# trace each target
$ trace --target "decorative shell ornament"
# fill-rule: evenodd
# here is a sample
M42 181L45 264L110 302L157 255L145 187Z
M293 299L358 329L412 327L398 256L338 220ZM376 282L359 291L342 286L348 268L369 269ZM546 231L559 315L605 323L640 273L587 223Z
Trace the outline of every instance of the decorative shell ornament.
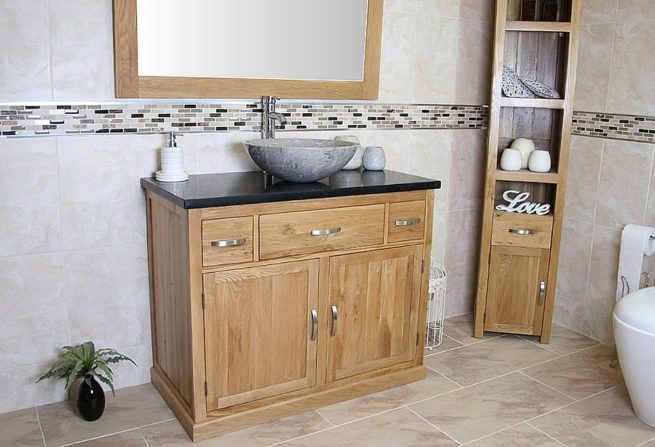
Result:
M524 79L521 78L522 83L527 86L529 90L537 96L544 98L553 99L560 99L560 94L554 89L536 80Z
M531 92L521 80L515 71L506 66L503 66L502 81L502 92L506 97L515 98L526 98L531 97Z

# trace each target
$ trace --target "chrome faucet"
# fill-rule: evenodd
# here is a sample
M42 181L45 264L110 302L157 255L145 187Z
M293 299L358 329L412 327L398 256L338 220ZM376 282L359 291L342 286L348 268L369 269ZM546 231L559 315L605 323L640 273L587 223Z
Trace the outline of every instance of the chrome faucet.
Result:
M275 121L279 121L280 125L285 125L287 121L285 116L280 113L275 111L276 105L276 101L280 99L280 98L273 96L262 96L261 102L262 104L262 126L261 133L263 139L275 138Z

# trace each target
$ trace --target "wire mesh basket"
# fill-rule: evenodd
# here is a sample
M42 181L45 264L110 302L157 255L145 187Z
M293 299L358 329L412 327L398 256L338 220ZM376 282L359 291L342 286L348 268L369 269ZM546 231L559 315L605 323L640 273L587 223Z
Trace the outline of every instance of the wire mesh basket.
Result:
M445 306L446 284L447 276L444 267L439 264L430 268L428 292L428 303L426 327L425 348L431 349L440 345L443 337L444 313Z

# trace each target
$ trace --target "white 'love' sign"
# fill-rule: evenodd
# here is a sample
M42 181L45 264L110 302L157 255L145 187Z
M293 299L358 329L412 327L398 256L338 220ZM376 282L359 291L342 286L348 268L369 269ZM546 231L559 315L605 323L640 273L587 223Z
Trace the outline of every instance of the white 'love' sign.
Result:
M522 213L542 215L548 214L550 210L550 204L531 203L526 200L530 197L530 192L523 192L516 190L508 190L503 193L503 199L509 203L508 205L497 205L495 209L502 211Z

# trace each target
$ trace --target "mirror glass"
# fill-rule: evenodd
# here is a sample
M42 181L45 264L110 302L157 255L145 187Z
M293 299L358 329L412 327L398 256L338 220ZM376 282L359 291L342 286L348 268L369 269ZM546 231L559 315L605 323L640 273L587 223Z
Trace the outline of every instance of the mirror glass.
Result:
M272 79L363 81L365 60L368 0L138 0L137 6L138 76L145 76Z

